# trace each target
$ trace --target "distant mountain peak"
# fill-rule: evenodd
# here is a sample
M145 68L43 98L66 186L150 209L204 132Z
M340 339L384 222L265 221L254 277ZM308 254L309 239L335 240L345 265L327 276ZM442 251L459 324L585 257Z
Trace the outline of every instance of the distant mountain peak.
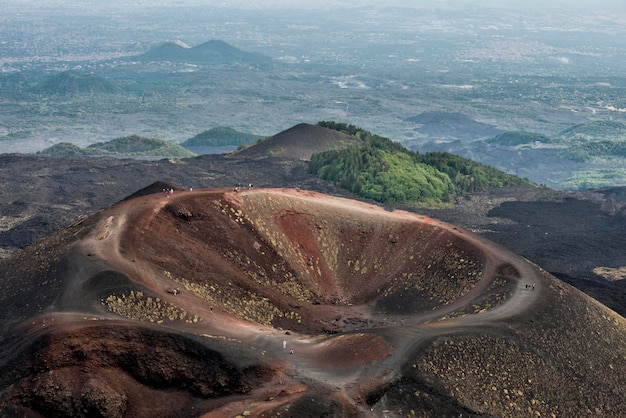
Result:
M256 65L267 64L271 63L271 58L263 54L245 51L238 48L222 40L211 40L192 47L180 40L171 42L167 42L151 49L143 54L133 57L142 61L157 61L184 62L200 64L239 64L243 63Z

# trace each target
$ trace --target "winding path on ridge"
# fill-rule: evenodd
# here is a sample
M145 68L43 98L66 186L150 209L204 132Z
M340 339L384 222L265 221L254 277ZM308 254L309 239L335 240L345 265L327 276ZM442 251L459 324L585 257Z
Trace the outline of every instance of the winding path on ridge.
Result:
M331 336L301 335L246 322L226 312L208 306L207 302L187 291L175 296L167 292L176 284L154 271L154 267L143 263L139 254L129 254L121 249L125 231L131 221L135 227L149 226L154 216L167 205L183 197L202 196L206 189L173 193L170 197L155 194L124 202L106 210L98 228L79 244L82 251L89 252L153 291L161 298L201 317L204 321L188 326L168 326L172 332L186 332L207 336L218 336L239 341L270 359L284 363L288 374L296 381L311 383L334 392L344 392L351 397L362 394L363 389L391 381L397 374L411 352L419 345L433 338L453 333L478 331L498 327L500 322L525 313L542 292L543 283L537 268L524 259L473 233L433 219L405 212L393 211L393 216L405 217L412 221L433 223L450 233L459 236L482 252L486 258L485 267L481 279L468 293L449 304L424 313L392 318L388 315L375 312L372 306L332 306L332 309L368 318L374 326L368 328L346 329ZM491 310L451 317L445 316L459 311L487 291L500 267L508 264L514 269L516 277L507 277L514 286L506 300ZM351 344L352 340L371 345L370 350L387 347L387 352L369 361L358 356L351 362L343 358L332 358L334 350L344 344ZM301 199L327 199L330 205L349 205L351 210L360 205L363 211L370 211L373 206L322 195L300 192L296 190L272 190L272 192L295 196ZM262 189L251 189L241 193L260 193ZM118 316L111 314L109 319L122 322ZM534 291L527 288L530 283L534 284ZM219 410L209 416L220 416ZM283 340L287 341L287 348L283 348Z

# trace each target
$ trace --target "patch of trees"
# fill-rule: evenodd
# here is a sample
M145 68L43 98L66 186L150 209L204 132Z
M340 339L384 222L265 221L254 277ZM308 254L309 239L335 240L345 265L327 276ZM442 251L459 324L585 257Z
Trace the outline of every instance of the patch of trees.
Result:
M522 185L534 185L529 180L507 173L494 167L482 164L460 156L445 152L431 152L416 155L417 160L423 163L427 164L448 175L451 179L454 185L454 193L459 195L485 191L493 188Z
M363 141L367 141L371 139L373 135L369 132L358 127L354 125L332 121L321 121L316 125L324 127L335 130L346 134Z
M353 145L345 148L329 150L312 155L310 163L311 172L329 181L362 197L372 199L382 203L414 203L430 205L441 205L449 202L449 195L483 191L490 188L526 184L531 184L529 181L468 159L444 152L430 153L421 155L408 150L398 143L352 126L333 122L321 122L320 126L336 129L362 139L362 145Z

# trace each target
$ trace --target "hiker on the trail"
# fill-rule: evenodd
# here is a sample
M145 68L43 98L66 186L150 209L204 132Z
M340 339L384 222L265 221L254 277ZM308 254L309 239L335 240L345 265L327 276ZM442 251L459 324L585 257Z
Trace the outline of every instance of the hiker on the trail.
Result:
M285 349L287 345L287 341L285 340L282 341L283 349Z

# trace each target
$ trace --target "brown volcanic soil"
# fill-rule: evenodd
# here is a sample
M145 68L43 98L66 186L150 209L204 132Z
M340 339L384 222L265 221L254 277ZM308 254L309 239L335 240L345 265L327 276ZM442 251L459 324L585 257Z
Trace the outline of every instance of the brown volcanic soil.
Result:
M511 252L466 230L428 217L296 189L213 189L175 190L171 197L158 192L146 191L84 220L0 262L1 297L0 408L5 416L263 416L622 416L626 415L626 319Z

